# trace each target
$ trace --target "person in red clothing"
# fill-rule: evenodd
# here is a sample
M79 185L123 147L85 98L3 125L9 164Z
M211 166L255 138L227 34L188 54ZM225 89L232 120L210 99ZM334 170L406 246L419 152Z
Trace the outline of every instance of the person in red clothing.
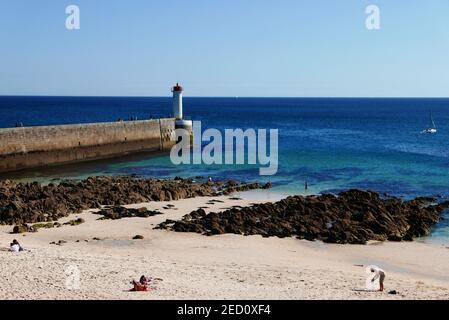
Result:
M149 282L149 279L142 275L139 281L133 280L132 279L131 283L134 287L129 291L148 291L150 290L148 286Z

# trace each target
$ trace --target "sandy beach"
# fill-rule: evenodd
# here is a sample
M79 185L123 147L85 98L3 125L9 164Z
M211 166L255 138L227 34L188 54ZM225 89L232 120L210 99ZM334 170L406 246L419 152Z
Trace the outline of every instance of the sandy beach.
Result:
M126 206L136 208L146 207L152 210L159 210L165 214L147 218L127 218L119 220L97 220L100 216L89 211L63 218L60 223L80 217L87 221L80 225L49 229L41 229L36 233L28 233L24 235L10 234L12 226L0 226L0 299L449 299L449 249L444 246L419 242L383 243L372 242L367 245L335 245L288 238L284 239L255 236L224 235L208 237L192 233L181 233L152 229L166 219L177 219L200 207L207 207L206 212L223 210L235 206L247 206L253 203L277 200L248 197L237 199L224 197L205 197L166 202L153 202ZM386 270L385 292L365 292L365 265L376 264ZM131 279L144 275L162 279L154 284L150 292L129 292ZM8 245L15 237L27 251L17 253L7 252ZM79 287L73 285L73 277L79 270ZM136 235L144 235L144 240L131 240ZM60 240L67 241L61 245L49 244ZM396 290L398 295L387 294L391 290ZM173 204L174 208L164 209L168 204ZM209 204L212 199L222 201Z

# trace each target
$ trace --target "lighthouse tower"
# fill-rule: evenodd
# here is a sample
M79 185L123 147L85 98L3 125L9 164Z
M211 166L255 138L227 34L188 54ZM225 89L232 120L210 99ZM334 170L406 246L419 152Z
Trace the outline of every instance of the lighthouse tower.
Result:
M183 110L182 99L183 89L177 82L176 86L174 86L172 90L173 94L173 114L175 119L183 119Z
M173 115L175 119L175 128L185 129L192 133L193 129L193 124L192 120L190 120L184 119L183 112L183 105L182 101L183 97L182 98L183 92L183 87L178 84L180 83L178 83L172 88L173 98Z

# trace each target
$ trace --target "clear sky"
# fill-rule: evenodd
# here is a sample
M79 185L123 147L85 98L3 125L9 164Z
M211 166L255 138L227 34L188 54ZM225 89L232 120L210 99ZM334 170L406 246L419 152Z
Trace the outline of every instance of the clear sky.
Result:
M171 85L178 80L186 87L186 96L342 96L449 96L449 0L443 0L229 0L48 0L0 0L0 95L88 95L167 96ZM68 31L65 26L65 8L73 3L81 9L81 30ZM381 9L381 30L367 30L365 8L373 3Z

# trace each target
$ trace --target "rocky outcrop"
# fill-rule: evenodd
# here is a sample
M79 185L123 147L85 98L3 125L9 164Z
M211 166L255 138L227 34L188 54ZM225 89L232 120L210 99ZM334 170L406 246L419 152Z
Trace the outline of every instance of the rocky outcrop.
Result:
M79 219L71 220L69 221L63 224L63 225L76 226L81 224L85 222L86 221L82 218L77 218Z
M120 206L113 206L115 207L110 207L94 213L103 215L103 219L107 219L116 220L124 218L138 217L145 218L153 216L163 214L158 211L152 211L145 208L140 208L136 209L128 208Z
M36 232L37 230L37 229L30 225L23 223L25 224L22 224L14 226L12 233L15 234L25 233L30 232Z
M208 215L202 208L183 217L182 221L174 221L168 220L156 227L181 232L194 232L209 235L229 233L247 235L261 235L265 237L275 236L280 238L294 236L301 239L316 240L332 243L339 243L364 244L370 240L409 241L416 237L428 235L432 226L439 221L442 211L449 207L448 203L435 204L434 199L424 198L419 198L409 201L403 201L399 198L383 197L374 192L357 190L349 190L338 195L302 196L293 196L275 203L259 204L244 208L235 208L218 213L213 212Z
M38 183L18 183L8 180L0 180L0 224L17 224L54 221L71 213L78 213L86 209L100 208L105 205L116 206L153 201L166 201L203 196L213 196L226 195L236 191L244 191L259 188L259 184L241 184L231 181L225 183L217 182L200 183L192 180L179 178L175 180L143 179L138 179L131 177L92 177L81 181L66 181L56 184L42 185Z

